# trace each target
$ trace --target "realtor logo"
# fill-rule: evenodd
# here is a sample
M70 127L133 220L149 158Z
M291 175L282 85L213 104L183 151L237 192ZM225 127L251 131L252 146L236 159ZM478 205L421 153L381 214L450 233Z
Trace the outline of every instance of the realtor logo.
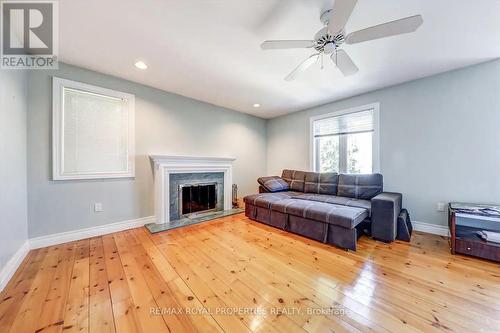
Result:
M1 69L57 69L58 23L57 17L58 11L57 2L53 1L27 1L1 0Z

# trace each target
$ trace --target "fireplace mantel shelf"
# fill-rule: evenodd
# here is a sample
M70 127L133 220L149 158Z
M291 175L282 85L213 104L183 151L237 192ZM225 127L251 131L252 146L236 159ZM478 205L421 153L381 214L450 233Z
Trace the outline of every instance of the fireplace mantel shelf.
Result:
M155 214L157 219L157 223L161 224L170 222L170 203L169 192L170 174L177 173L193 173L220 172L224 172L224 210L228 210L232 208L231 196L232 190L232 164L236 158L224 157L181 156L171 155L150 155L150 158L154 165L155 203Z
M236 158L228 157L222 157L192 156L170 155L150 155L150 159L156 164L166 163L173 162L191 162L189 161L198 162L208 162L212 161L223 162L233 162Z

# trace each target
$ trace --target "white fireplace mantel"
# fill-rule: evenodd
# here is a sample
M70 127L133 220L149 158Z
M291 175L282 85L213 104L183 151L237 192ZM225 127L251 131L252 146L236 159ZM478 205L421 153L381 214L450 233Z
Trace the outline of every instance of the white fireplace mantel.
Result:
M232 164L235 159L226 157L209 157L187 156L153 155L149 155L154 167L155 201L155 214L157 219L157 223L161 224L170 222L170 213L169 182L171 173L195 173L220 172L224 172L224 210L228 210L232 208Z

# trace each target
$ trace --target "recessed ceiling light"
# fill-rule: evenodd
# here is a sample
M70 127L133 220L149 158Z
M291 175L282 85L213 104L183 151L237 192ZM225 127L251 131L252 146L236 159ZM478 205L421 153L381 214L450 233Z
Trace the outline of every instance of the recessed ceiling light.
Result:
M259 108L260 106L260 104L256 103L254 104L253 105L254 108Z
M135 64L135 66L139 69L144 70L148 68L148 67L145 63L141 61L137 61Z

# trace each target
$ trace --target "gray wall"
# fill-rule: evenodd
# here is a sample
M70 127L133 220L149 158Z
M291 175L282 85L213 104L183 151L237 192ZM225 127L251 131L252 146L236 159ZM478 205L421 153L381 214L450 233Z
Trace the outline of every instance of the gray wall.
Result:
M399 85L270 120L267 125L267 139L268 143L267 158L267 174L280 174L282 168L294 168L307 170L309 166L309 118L312 116L380 101L381 130L380 149L381 172L384 176L385 189L402 192L404 204L410 211L413 220L442 225L446 224L446 214L436 211L436 203L440 201L500 202L500 60L491 62Z
M409 207L413 220L444 225L446 220L445 214L436 211L436 203L456 200L480 202L500 202L500 149L498 143L500 139L500 61L495 61L384 89L267 121L261 119L98 73L62 64L60 71L31 71L28 80L28 206L29 236L33 237L139 218L153 215L153 179L148 154L161 154L235 156L234 181L239 185L241 195L257 191L255 178L265 174L279 174L282 168L309 169L309 117L311 116L375 102L381 102L381 170L384 175L386 189L404 192L404 206ZM132 180L79 181L51 182L51 76L56 76L136 94L136 178ZM93 213L94 202L103 202L105 212ZM21 133L8 126L10 141L13 133ZM12 172L21 170L11 165ZM2 83L9 78L2 75Z
M27 193L26 170L26 124L27 108L26 103L27 73L22 71L16 71L2 70L0 76L0 215L0 271L27 239L28 234L27 217Z
M28 178L29 236L33 237L90 227L154 215L153 192L153 177L148 155L155 154L213 156L234 157L233 181L239 185L241 195L257 191L256 178L266 172L266 125L265 120L113 77L61 63L59 71L31 71L29 75L28 101L29 105L28 130ZM85 181L51 181L51 148L51 80L52 76L78 81L135 94L136 98L136 179L128 179ZM92 207L95 202L103 202L104 212L95 214Z

